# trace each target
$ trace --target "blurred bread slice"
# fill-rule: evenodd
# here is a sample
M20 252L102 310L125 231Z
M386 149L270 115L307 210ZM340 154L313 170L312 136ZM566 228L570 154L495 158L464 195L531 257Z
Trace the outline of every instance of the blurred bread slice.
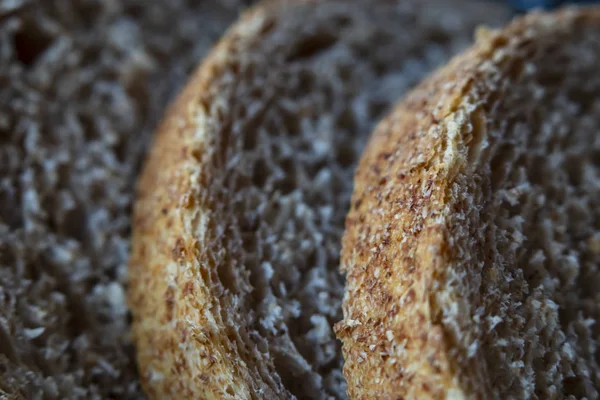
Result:
M343 270L348 273L343 322L336 327L343 344L348 392L353 399L395 398L422 399L430 398L517 399L599 398L600 383L599 353L600 323L600 115L600 7L570 8L550 14L537 13L521 18L500 31L480 30L476 44L415 89L378 125L357 170L351 211L347 217L342 256Z

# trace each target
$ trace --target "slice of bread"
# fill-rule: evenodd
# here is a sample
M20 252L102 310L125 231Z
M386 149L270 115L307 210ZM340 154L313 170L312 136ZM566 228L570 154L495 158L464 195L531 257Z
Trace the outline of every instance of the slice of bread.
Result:
M342 341L346 363L344 369L350 396L357 399L395 398L551 399L599 398L600 382L600 24L600 8L583 8L526 16L498 32L481 31L475 45L414 90L378 126L357 169L354 192L343 243L342 264L347 276L343 321L335 328Z
M238 15L238 8L248 1L236 0L169 1L163 0L0 0L0 400L124 399L139 400L145 398L138 381L134 350L129 335L129 321L124 288L129 248L131 208L136 177L151 135L168 99L182 85L187 74Z
M146 392L153 398L281 399L322 399L346 397L340 345L331 326L341 319L343 279L338 270L343 223L349 207L354 167L375 121L387 107L429 71L469 44L475 26L483 22L494 24L506 22L509 13L500 5L477 0L429 1L296 1L267 2L251 10L229 31L196 73L169 111L157 134L141 180L134 220L129 299L134 318L133 326L141 375Z

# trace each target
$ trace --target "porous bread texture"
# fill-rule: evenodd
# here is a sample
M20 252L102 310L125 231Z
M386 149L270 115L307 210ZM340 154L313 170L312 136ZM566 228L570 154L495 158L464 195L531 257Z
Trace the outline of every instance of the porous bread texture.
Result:
M357 169L354 194L343 241L342 265L347 274L343 321L335 329L343 344L348 392L355 399L391 398L555 399L598 398L600 385L600 271L600 7L565 9L552 14L536 13L517 20L500 32L480 31L475 45L414 90L378 126Z
M239 1L85 0L0 0L0 399L139 399L144 397L137 378L124 291L133 187L144 149L167 101L180 88L189 72L238 14Z
M286 1L265 3L245 14L201 65L176 103L171 107L157 134L142 178L135 212L129 298L134 317L134 332L141 375L146 391L154 398L284 399L288 398L315 399L345 398L341 351L332 330L333 323L340 320L343 279L338 270L341 235L351 193L353 169L366 139L379 115L421 77L469 43L474 27L482 22L502 24L509 15L502 6L478 1Z

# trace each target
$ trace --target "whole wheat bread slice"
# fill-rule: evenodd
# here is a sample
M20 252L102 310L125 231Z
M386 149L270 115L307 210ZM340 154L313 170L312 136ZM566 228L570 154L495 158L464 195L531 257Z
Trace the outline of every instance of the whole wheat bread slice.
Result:
M353 170L366 139L379 116L411 86L470 42L475 26L481 23L499 24L508 18L507 10L497 4L478 1L327 1L267 1L245 14L225 36L194 75L177 101L172 105L156 137L140 183L134 222L129 298L134 317L134 332L141 375L146 391L154 398L259 399L324 399L345 397L341 351L331 326L341 319L343 279L338 270L341 236L351 194Z
M342 340L346 363L344 369L351 397L359 399L387 398L560 399L599 399L600 381L600 32L600 8L567 9L553 14L532 14L497 32L481 31L475 45L417 88L378 126L357 170L352 205L343 242L342 265L348 275L343 321L336 330Z
M129 320L124 291L130 232L130 215L135 181L143 153L166 103L178 91L188 75L237 15L241 0L184 1L180 0L0 0L0 399L144 399L137 377L134 354L129 334Z

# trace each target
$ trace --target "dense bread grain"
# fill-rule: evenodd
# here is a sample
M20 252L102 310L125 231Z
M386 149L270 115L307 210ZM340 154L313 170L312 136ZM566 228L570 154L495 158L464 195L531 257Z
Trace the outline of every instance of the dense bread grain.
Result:
M176 0L0 0L0 399L138 399L144 397L137 378L124 289L130 230L129 224L134 182L145 146L168 99L178 90L188 73L237 15L240 1L205 0L200 2Z
M600 381L600 269L600 8L568 9L553 14L534 14L519 20L500 32L481 31L476 45L418 87L378 126L357 170L352 205L343 242L342 265L348 275L343 322L336 327L346 358L344 371L352 398L392 398L563 399L599 399Z
M475 26L482 22L497 23L506 20L506 9L477 1L277 1L264 4L247 13L225 36L206 62L200 67L177 102L171 108L157 135L142 179L135 214L130 296L142 380L153 398L193 398L262 399L287 398L316 399L345 398L345 386L341 372L342 355L331 326L341 319L342 278L338 271L340 241L351 192L353 168L367 136L380 114L426 73L468 44Z

